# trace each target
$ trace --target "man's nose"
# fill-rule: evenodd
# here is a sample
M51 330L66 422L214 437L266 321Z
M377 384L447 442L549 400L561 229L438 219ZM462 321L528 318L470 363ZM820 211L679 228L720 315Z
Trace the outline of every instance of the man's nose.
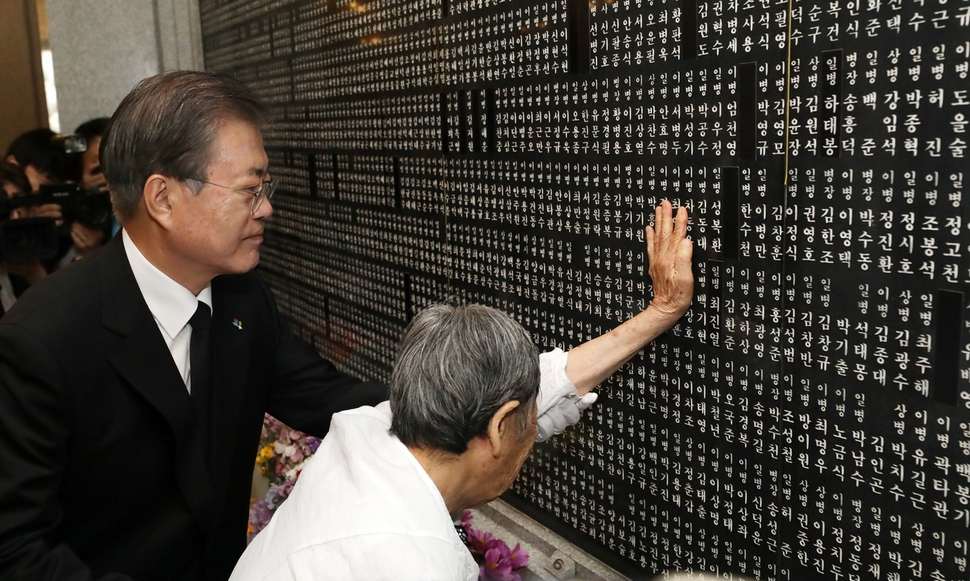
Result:
M261 202L257 208L255 213L254 218L259 219L267 219L272 216L273 210L272 204L269 199L265 198L261 200Z

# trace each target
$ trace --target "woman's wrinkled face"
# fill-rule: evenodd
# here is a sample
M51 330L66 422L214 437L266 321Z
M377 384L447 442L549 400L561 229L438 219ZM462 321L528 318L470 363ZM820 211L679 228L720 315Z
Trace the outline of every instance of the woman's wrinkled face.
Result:
M534 444L538 435L537 416L537 407L534 398L531 407L528 411L522 410L518 413L527 415L524 419L517 414L507 418L512 424L511 428L503 434L503 452L496 460L490 471L491 473L485 480L489 489L483 494L485 501L496 498L505 492L513 483L518 475Z

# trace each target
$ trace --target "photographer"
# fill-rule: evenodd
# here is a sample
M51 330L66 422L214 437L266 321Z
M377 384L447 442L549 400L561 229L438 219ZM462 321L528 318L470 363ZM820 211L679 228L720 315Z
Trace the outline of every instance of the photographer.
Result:
M12 263L5 259L0 247L0 316L10 309L19 297L32 283L46 276L46 272L38 260L34 260L27 263ZM4 162L0 162L0 203L29 193L30 184L26 176L17 166ZM22 209L0 212L0 229L5 228L7 223L16 216Z
M100 162L99 150L102 137L107 129L110 119L102 117L89 120L78 126L75 130L75 135L84 139L86 146L85 151L77 156L74 179L84 190L98 190L107 191L107 183Z
M5 161L19 168L27 178L30 188L24 193L35 193L43 186L51 183L65 181L65 175L70 162L66 153L56 142L57 134L47 128L39 128L26 132L15 138L8 148ZM47 217L61 221L60 207L55 204L49 204L20 209L14 218L37 217Z
M96 118L84 122L75 129L75 136L83 139L86 146L83 152L74 155L72 180L86 192L100 192L107 193L107 183L100 164L99 150L102 136L106 130L109 118ZM58 264L58 268L85 256L94 250L102 246L111 235L115 228L114 220L109 217L105 222L94 226L77 221L70 224L70 235L72 246Z
M40 191L30 197L31 207L44 207L54 204L59 208L61 219L57 221L57 251L47 265L50 272L57 270L81 258L104 243L112 222L111 204L107 191L84 190L78 184L68 182L41 186Z
M23 169L29 180L35 198L15 210L14 218L51 218L57 222L59 238L57 251L44 262L47 271L52 272L80 258L102 245L107 240L111 227L110 207L96 148L105 124L103 120L95 119L79 127L80 135L61 136L45 128L29 131L15 139L8 151L7 160ZM94 142L94 149L86 147L88 138Z

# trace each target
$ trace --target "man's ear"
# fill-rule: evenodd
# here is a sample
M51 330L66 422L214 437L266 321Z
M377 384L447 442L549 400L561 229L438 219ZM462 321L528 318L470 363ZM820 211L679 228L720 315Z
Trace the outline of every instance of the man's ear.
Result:
M515 420L512 416L513 412L520 406L519 400L511 400L502 405L495 413L490 420L487 429L487 435L493 457L499 457L503 451L504 438L510 430L514 430L513 424Z
M178 192L175 190L181 186L176 180L159 174L152 174L147 179L143 188L142 197L148 217L165 229L171 226L173 203L177 203Z
M9 155L8 154L4 160L4 161L18 167L20 167L20 165L12 154Z

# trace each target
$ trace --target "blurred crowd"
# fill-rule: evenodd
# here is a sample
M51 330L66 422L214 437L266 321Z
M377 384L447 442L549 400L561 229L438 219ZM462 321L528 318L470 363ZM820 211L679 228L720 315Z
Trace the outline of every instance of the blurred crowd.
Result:
M108 118L96 118L83 123L70 135L60 135L46 128L33 129L18 136L9 145L0 164L0 293L0 316L11 308L18 298L32 285L55 271L81 259L103 245L117 232L118 226L113 216L105 178L99 160L99 146L108 124Z

